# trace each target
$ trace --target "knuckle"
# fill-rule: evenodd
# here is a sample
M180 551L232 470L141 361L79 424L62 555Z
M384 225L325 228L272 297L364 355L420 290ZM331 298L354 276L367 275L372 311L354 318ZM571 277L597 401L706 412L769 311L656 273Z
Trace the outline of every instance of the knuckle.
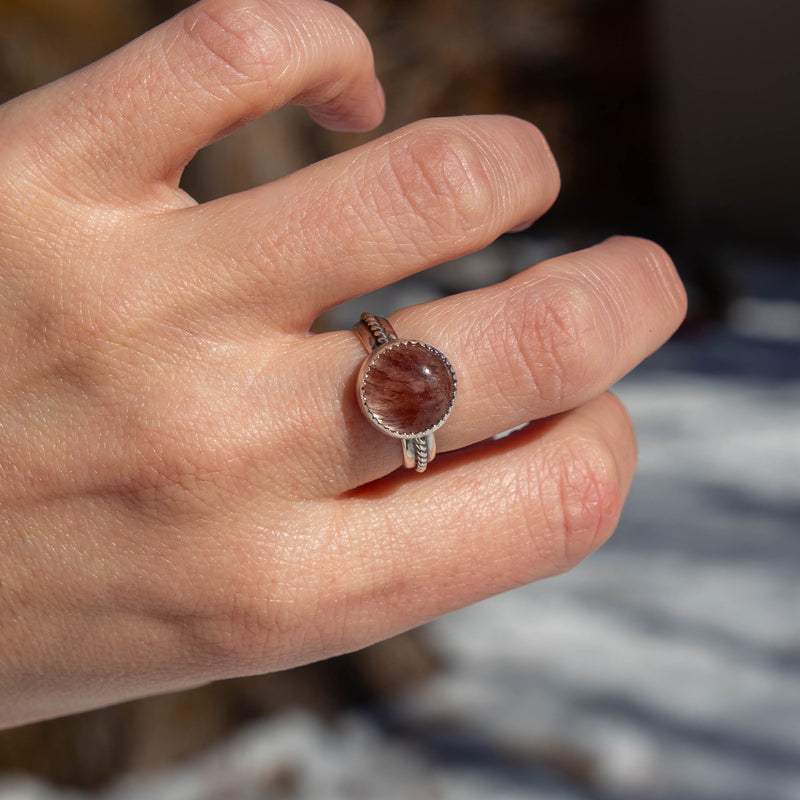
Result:
M503 362L515 385L515 394L536 398L537 403L559 410L585 388L598 368L592 349L596 329L591 292L579 283L571 282L551 287L540 286L532 303L528 291L518 295L516 304L506 311L509 320L501 345L504 349Z
M392 142L388 158L388 178L381 187L388 198L399 197L404 205L403 209L392 208L395 215L411 214L441 235L460 239L484 225L492 210L493 192L483 155L475 141L459 130L428 126L420 126Z
M238 0L204 0L187 11L184 17L184 30L189 41L200 48L200 60L209 62L214 67L222 66L235 83L246 84L269 81L271 76L281 73L284 65L291 61L290 40L279 33L277 25L251 4Z
M543 467L539 473L541 503L544 510L544 538L540 529L532 533L544 544L538 549L556 573L567 571L600 546L611 533L620 515L623 501L623 492L615 460L611 448L598 439L575 438L554 448L546 454Z

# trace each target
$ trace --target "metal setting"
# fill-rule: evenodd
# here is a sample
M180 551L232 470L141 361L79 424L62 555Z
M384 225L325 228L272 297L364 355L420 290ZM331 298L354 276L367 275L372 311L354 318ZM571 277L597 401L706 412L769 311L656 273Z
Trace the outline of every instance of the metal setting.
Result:
M448 359L437 349L425 343L414 340L400 340L387 319L365 312L353 329L368 352L368 356L362 364L357 377L357 392L359 405L369 421L385 434L401 440L404 466L423 473L436 456L436 446L433 434L447 419L454 405L457 391L457 381L454 369ZM445 403L442 408L435 408L436 419L427 419L432 423L423 429L403 430L388 423L370 407L368 384L370 373L382 357L395 351L405 358L416 348L420 348L424 369L429 367L423 362L433 363L433 368L444 374L446 384L452 387L449 395L444 395Z
M362 364L357 377L357 384L361 408L373 424L387 434L393 437L413 440L427 437L440 427L445 422L451 411L455 402L455 389L449 406L438 421L430 427L410 433L404 433L382 422L370 409L365 396L365 387L366 379L374 366L386 352L396 348L415 347L421 348L437 356L448 369L452 377L454 386L458 386L454 369L448 359L439 351L433 347L417 340L407 340L393 339L375 348L370 355Z
M380 346L398 338L393 328L387 319L366 312L361 315L360 320L353 329L359 337L369 353Z

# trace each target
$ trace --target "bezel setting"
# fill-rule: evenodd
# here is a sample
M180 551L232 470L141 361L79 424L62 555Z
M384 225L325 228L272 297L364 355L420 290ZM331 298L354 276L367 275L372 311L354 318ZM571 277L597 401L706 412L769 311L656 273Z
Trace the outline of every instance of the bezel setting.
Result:
M457 392L457 377L454 369L448 358L436 348L417 340L399 340L395 339L378 347L368 355L362 364L357 379L357 395L362 411L372 424L384 433L395 438L406 440L428 436L442 426L449 416L455 403ZM367 385L370 372L384 355L399 348L405 349L412 348L423 348L429 353L434 355L446 368L452 380L452 389L446 409L435 423L426 428L410 432L399 430L384 422L370 407L369 399L367 395Z

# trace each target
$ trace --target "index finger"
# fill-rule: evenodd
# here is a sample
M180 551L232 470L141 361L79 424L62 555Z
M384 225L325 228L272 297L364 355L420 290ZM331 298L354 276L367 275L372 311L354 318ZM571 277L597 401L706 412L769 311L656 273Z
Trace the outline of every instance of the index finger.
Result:
M64 161L74 163L76 157L87 167L72 179L82 181L82 188L96 189L105 200L112 193L139 195L157 181L176 187L183 167L201 147L244 122L289 103L304 104L317 121L333 129L364 130L379 124L383 114L383 97L375 76L371 48L363 32L343 10L323 0L203 0L99 62L20 99L6 119L6 125L17 123L20 134L34 145L54 175L61 176Z

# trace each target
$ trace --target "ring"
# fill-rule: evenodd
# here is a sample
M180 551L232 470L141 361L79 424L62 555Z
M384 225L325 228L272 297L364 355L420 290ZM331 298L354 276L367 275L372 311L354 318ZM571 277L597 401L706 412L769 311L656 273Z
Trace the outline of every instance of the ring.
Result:
M455 403L457 388L456 374L450 362L439 350L425 343L413 340L400 340L389 322L385 318L364 312L353 329L368 352L358 374L357 383L357 398L362 411L370 422L384 433L401 440L404 466L422 473L436 456L436 448L433 433L445 422Z

